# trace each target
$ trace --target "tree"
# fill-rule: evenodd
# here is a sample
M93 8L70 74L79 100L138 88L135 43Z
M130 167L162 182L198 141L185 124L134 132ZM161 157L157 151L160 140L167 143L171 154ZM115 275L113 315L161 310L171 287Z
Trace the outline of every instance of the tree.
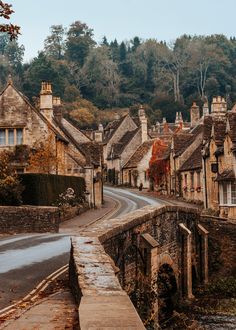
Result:
M84 88L84 92L91 96L96 104L103 106L110 106L114 105L118 102L119 94L119 87L120 79L118 71L118 66L110 57L109 50L107 46L101 46L91 50L82 69L82 73L86 82L86 88Z
M0 32L3 32L9 34L11 40L16 39L20 33L20 27L16 25L10 23L8 24L0 24ZM0 17L2 17L5 19L10 19L11 14L15 12L12 9L12 5L11 5L0 0Z
M69 29L67 33L66 47L66 51L65 53L68 60L74 62L78 63L82 67L88 54L91 48L96 44L94 40L93 39L93 30L88 27L85 23L81 23L80 21L77 21L72 24L71 24Z
M64 54L65 48L65 44L64 40L65 34L65 27L64 29L62 25L52 25L50 29L51 35L46 38L44 42L44 47L46 55L54 59L58 60L62 59Z
M208 43L205 37L194 37L189 44L188 51L190 56L188 62L189 66L195 70L196 74L197 87L201 98L204 102L206 96L205 93L206 85L209 73L210 67L218 64L219 62L221 65L227 63L227 58L222 50L214 44Z

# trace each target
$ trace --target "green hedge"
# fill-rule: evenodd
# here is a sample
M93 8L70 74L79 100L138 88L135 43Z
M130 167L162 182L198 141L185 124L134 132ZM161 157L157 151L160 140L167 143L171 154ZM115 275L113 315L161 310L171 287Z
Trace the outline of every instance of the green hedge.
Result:
M66 191L67 188L73 188L77 197L84 197L85 187L85 181L82 177L67 176L47 174L20 174L19 177L24 188L25 188L22 194L23 205L40 205L44 206L53 205L57 200L60 194Z

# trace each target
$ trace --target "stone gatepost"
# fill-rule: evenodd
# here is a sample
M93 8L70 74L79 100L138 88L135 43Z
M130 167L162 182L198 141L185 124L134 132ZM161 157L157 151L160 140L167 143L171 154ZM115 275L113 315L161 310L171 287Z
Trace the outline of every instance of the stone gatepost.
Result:
M145 270L146 280L145 282L148 287L149 285L149 292L148 301L150 309L148 319L150 323L158 324L158 285L157 281L158 269L158 248L159 244L150 234L146 233L141 235L140 246L144 252L144 256L146 264Z
M202 253L202 258L203 262L202 265L199 266L202 267L203 279L203 281L205 285L207 284L209 279L208 268L208 235L209 233L202 225L198 224L197 227L198 231L200 235L203 247L202 251L199 252Z
M185 282L186 284L187 298L191 299L194 298L194 297L192 293L192 233L182 222L181 224L180 222L179 227L183 235L185 236L186 240L186 253L181 253L184 254L180 257L182 258L186 258L186 260L184 260L186 264L186 270L182 276L186 276Z

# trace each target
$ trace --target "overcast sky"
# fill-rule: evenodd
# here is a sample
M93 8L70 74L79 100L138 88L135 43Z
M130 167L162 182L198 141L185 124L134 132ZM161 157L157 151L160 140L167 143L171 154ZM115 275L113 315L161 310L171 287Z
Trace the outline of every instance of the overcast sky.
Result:
M109 41L117 38L117 41L128 40L136 36L143 38L153 38L160 40L172 41L177 37L183 34L224 34L228 36L236 36L235 25L236 0L123 0L5 0L13 5L15 13L12 17L11 22L16 23L21 26L22 35L19 40L25 47L25 59L28 60L37 55L38 51L43 49L43 44L44 40L49 34L50 25L61 24L66 28L74 21L79 20L85 23L94 30L94 35L97 42L100 42L104 34Z

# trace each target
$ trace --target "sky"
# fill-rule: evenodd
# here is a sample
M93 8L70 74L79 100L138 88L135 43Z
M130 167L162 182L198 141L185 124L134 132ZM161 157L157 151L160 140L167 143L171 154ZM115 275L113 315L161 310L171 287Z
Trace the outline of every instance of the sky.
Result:
M100 42L105 34L109 41L116 39L120 42L123 40L129 40L136 36L138 36L143 39L153 38L170 42L184 34L196 35L219 34L224 34L229 37L236 35L234 20L235 20L236 0L121 0L15 0L5 0L5 2L11 3L15 12L12 16L10 21L21 26L21 35L19 39L19 43L25 45L25 61L29 61L39 53L43 48L45 38L50 34L50 26L60 24L68 28L73 22L78 20L86 24L94 30L95 41Z

